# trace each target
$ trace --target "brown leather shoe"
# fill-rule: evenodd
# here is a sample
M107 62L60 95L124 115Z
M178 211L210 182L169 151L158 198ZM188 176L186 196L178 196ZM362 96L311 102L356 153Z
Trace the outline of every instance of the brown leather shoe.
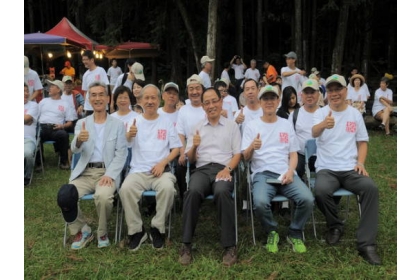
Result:
M223 257L223 265L228 266L230 266L236 263L237 261L237 250L236 246L234 246L226 248Z
M181 263L183 265L187 265L191 264L192 260L192 258L191 245L183 244L180 250L179 263Z

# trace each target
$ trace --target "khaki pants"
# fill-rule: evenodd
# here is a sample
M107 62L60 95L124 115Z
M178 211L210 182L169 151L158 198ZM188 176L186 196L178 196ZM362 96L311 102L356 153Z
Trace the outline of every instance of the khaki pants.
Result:
M143 223L138 203L141 200L143 192L147 190L152 190L156 191L156 214L152 219L151 226L158 229L161 234L165 233L165 222L168 215L172 208L176 191L174 186L176 179L172 173L168 172L164 172L160 177L157 177L143 173L132 173L127 176L119 192L120 197L125 213L126 221L128 229L128 236L142 231Z
M98 221L98 228L97 232L98 238L106 234L107 234L107 224L112 212L114 195L116 188L114 181L111 186L99 186L98 183L101 178L105 173L105 168L86 168L84 172L79 177L69 183L75 185L78 191L80 198L87 194L94 193L94 200L99 220ZM86 223L85 217L79 207L77 220L69 225L70 234L75 235Z

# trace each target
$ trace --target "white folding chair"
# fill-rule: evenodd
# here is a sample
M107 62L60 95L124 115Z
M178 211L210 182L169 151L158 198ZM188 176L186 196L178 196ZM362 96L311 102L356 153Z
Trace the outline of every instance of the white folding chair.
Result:
M312 156L316 155L317 148L316 143L316 139L310 139L306 141L305 148L305 182L313 192L315 188L316 173L310 170L309 161ZM342 221L344 222L348 219L349 215L349 211L350 199L351 196L355 196L357 201L359 216L360 219L361 215L361 206L359 200L359 196L343 188L339 188L338 190L333 193L333 196L338 197L347 197L346 207L345 214L345 219ZM316 225L317 223L315 219L315 208L312 212L312 220L314 235L316 239L318 239L317 234Z
M232 197L234 201L234 208L235 226L235 233L236 245L238 242L238 227L237 208L237 170L235 170L233 175L234 185L234 189L232 193ZM187 167L186 178L187 190L189 189L190 173L190 164L188 159L187 157L186 162ZM206 196L205 200L213 201L214 200L214 196L213 194Z

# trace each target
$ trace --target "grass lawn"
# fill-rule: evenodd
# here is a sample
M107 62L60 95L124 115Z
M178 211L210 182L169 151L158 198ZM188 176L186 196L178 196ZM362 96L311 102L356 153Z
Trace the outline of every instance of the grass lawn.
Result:
M370 131L369 153L365 167L380 189L380 202L379 233L377 238L378 252L382 259L383 266L372 266L363 261L357 254L354 237L358 223L357 206L354 197L350 201L350 216L346 222L343 239L338 246L329 246L324 241L315 239L312 229L312 224L308 223L305 230L307 253L303 254L294 253L285 238L288 222L278 214L280 242L278 254L268 254L263 246L266 238L262 232L260 224L256 220L257 245L253 246L251 227L246 215L239 213L239 236L238 247L239 263L229 268L224 267L221 263L223 251L219 242L220 234L216 219L215 208L209 201L203 204L199 223L196 232L192 265L185 267L178 263L178 254L181 238L181 217L179 209L173 218L171 240L167 240L166 247L161 250L153 250L149 239L137 252L129 252L123 241L114 245L115 219L115 210L109 227L112 246L98 250L96 238L87 248L75 252L63 246L64 221L56 202L57 192L62 184L68 182L70 171L58 170L57 159L50 146L46 144L46 171L44 175L36 173L30 187L24 189L24 278L29 279L397 279L397 136L385 137L384 132ZM92 230L97 229L96 214L93 201L83 201L81 207L91 224ZM318 233L321 238L325 230L325 224L317 224ZM144 217L146 230L150 229L150 217ZM319 222L325 221L317 208L316 217ZM341 205L345 205L345 199L341 199ZM242 205L238 200L238 207Z

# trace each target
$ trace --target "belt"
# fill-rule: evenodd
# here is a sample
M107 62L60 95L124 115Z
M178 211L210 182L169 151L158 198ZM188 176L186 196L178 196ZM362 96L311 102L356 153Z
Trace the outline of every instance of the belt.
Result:
M53 127L57 124L53 124L43 123L39 125L42 127Z
M104 162L91 162L89 163L88 163L87 167L92 168L105 168L105 166Z

